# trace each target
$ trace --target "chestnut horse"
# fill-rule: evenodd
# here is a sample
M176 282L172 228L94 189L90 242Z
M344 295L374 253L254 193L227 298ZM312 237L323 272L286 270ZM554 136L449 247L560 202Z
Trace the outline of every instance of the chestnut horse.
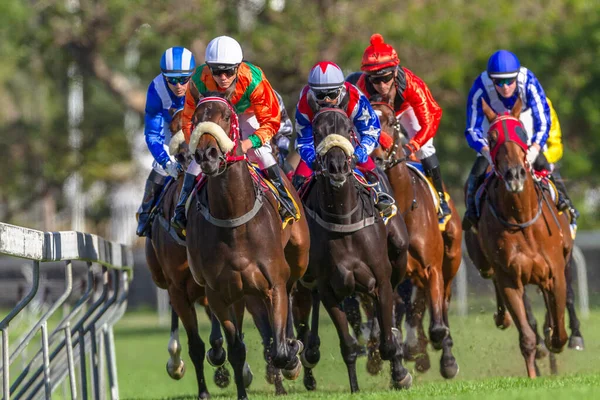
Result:
M246 354L242 331L245 297L252 296L264 303L272 332L271 358L274 366L288 372L287 377L296 377L301 368L298 356L302 344L293 338L291 315L289 311L289 295L297 280L303 276L307 267L310 238L300 202L290 183L284 178L286 186L295 199L302 215L300 219L289 224L283 229L275 197L270 191L264 192L252 176L245 155L241 153L237 116L231 104L216 93L211 93L200 100L192 118L195 127L190 143L190 150L207 178L201 193L193 196L188 212L187 244L190 269L196 281L204 286L211 309L218 318L224 330L228 346L228 359L234 370L238 399L247 398L242 375Z
M195 303L201 303L206 309L212 325L210 340L211 350L218 357L224 358L223 340L218 320L211 315L203 288L194 281L188 268L186 247L173 232L169 225L183 180L181 176L177 180L170 183L162 196L163 200L157 205L158 211L152 223L150 233L146 240L146 258L153 280L158 287L168 291L172 309L171 328L171 336L168 347L170 358L167 364L167 371L170 377L176 380L181 379L185 372L185 365L180 356L182 348L179 341L178 324L180 317L187 333L190 358L194 364L198 386L198 398L208 398L209 394L206 385L204 374L205 345L199 334ZM171 139L170 148L182 165L186 165L185 150L180 147L181 141L178 136ZM222 364L215 372L215 383L221 387L229 385L229 373ZM169 128L173 134L181 129L181 113L175 111Z
M519 120L522 103L518 99L510 114L498 116L482 99L482 108L490 124L488 131L488 140L493 162L494 174L485 185L486 195L481 201L477 236L472 231L465 235L469 256L482 275L492 278L501 301L505 304L519 332L521 350L529 378L538 376L535 360L536 352L536 335L529 322L523 298L526 284L536 285L542 292L547 310L544 331L546 348L555 353L561 352L568 338L565 327L564 317L566 304L566 285L565 272L571 257L573 241L566 215L560 214L547 193L535 182L525 157L527 149L525 130Z
M451 199L447 199L452 211L452 215L444 228L440 229L433 198L427 183L415 171L407 165L401 145L401 128L390 105L377 96L373 96L370 100L373 108L379 116L382 130L393 138L393 144L388 152L378 148L374 151L373 156L383 167L390 182L398 208L402 212L410 237L407 274L416 288L415 298L411 299L411 287L403 284L403 304L397 305L396 322L398 328L404 312L406 312L407 332L407 349L405 357L416 361L418 370L422 372L430 368L426 347L427 341L423 331L422 321L427 300L429 304L430 316L429 338L434 348L443 350L440 362L440 372L443 377L449 379L455 377L459 370L456 360L452 353L453 340L450 334L448 313L451 299L451 284L458 271L461 261L461 249L462 229L458 213Z
M334 324L339 336L341 352L348 371L351 393L359 390L356 372L356 362L359 346L349 332L347 318L341 303L344 298L357 292L365 293L374 299L377 318L380 326L379 349L382 359L391 361L392 386L397 389L410 388L413 379L402 363L402 343L392 331L393 317L393 290L405 276L408 241L408 234L402 218L396 216L390 219L386 227L375 206L371 195L354 175L352 156L354 148L350 141L353 124L341 109L324 108L316 114L313 121L313 130L317 152L318 170L315 175L313 186L305 199L305 209L309 217L311 244L308 275L316 280L318 287L318 295ZM313 316L307 346L302 358L313 367L318 361L318 313L318 303L313 296ZM296 307L311 307L310 301L306 300L294 302ZM308 326L308 321L294 321L298 325ZM295 316L302 314L305 318L309 315L305 308L303 313L296 312Z

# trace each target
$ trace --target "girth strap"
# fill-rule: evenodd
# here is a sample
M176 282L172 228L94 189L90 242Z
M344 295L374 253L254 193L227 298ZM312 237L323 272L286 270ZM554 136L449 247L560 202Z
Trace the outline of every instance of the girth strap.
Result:
M352 233L369 226L374 224L375 220L374 216L369 217L355 223L349 224L338 224L325 221L314 211L309 208L305 206L304 208L308 216L309 216L314 220L322 227L327 230L332 232L345 233Z

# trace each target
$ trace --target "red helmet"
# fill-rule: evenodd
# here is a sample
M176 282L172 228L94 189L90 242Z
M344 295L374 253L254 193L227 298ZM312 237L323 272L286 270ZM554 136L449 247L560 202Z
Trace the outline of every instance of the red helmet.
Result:
M337 89L342 87L344 83L344 75L340 67L335 63L328 61L322 61L314 65L309 73L308 84L312 90L316 90Z
M383 36L377 33L371 36L370 40L370 44L364 51L361 64L361 70L367 73L384 73L388 70L399 65L400 61L396 51L392 46L384 42Z

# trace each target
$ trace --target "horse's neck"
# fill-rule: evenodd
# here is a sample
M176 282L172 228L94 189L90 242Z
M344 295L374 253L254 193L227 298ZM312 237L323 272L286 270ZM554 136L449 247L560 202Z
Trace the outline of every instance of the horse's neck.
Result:
M530 174L528 172L524 185L523 191L519 193L510 192L506 187L505 183L498 179L496 184L497 186L496 195L494 201L494 206L498 208L505 219L512 218L518 223L530 221L538 211L538 198L536 194L535 184Z
M338 189L333 187L329 182L328 178L324 177L319 179L320 183L315 192L318 192L319 205L322 211L324 211L329 214L338 215L346 215L355 209L358 201L358 196L357 189L353 181L354 177L349 176L344 185Z
M402 193L402 202L408 203L412 202L414 190L412 189L413 181L413 176L406 162L407 161L402 161L386 171L392 188L395 193ZM397 201L401 201L398 198Z
M213 177L209 177L207 182L208 200L211 215L216 218L225 219L242 215L251 209L256 198L256 195L252 178L245 162L237 162L232 164L221 174Z

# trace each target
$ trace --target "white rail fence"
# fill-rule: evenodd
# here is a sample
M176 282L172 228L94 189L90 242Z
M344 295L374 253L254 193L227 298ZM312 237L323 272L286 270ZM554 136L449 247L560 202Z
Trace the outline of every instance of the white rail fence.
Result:
M74 399L94 399L119 398L113 330L113 326L123 315L127 306L127 299L133 268L133 255L130 248L121 244L108 241L96 235L72 231L64 232L44 232L11 225L0 222L0 253L33 261L33 281L29 291L0 323L2 335L1 357L2 393L4 399L50 399L53 392L64 382L68 381L67 397ZM44 262L64 262L65 280L64 291L37 320L32 328L28 330L10 347L9 334L9 325L35 297L40 285L40 273ZM87 269L87 287L70 310L65 310L67 299L73 295L73 261L83 261ZM17 367L14 363L38 333L41 333L41 345L29 362L23 365L17 377L11 383L10 366L16 371ZM64 316L52 332L48 333L48 320L59 308L63 309ZM106 393L106 371L111 394ZM99 276L93 272L97 269L101 270ZM88 386L88 373L91 378Z

